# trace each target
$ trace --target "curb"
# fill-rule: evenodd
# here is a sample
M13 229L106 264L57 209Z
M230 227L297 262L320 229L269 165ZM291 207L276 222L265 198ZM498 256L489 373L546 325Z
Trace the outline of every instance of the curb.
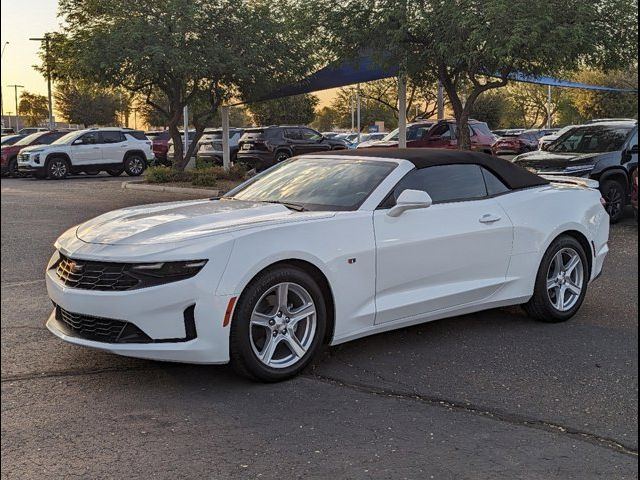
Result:
M204 195L208 197L215 197L219 196L219 190L198 188L177 187L149 184L142 181L126 181L122 183L122 189L130 190L160 192L198 195Z

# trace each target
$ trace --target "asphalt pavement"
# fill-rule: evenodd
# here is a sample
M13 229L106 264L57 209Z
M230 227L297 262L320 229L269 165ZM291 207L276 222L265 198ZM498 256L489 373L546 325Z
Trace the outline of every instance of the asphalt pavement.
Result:
M632 479L638 476L638 228L631 216L612 229L611 252L602 278L592 286L581 312L570 322L551 326L531 321L516 308L494 310L395 331L326 349L301 377L276 385L254 384L236 376L229 367L177 365L130 359L64 344L43 327L51 308L42 274L56 237L69 227L104 212L126 206L191 198L187 195L121 190L121 179L80 177L58 182L3 178L1 184L2 478L44 478L377 479Z

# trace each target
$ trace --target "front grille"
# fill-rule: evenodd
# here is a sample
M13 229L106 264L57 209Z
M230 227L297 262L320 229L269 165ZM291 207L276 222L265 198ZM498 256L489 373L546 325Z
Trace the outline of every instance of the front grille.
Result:
M132 289L138 286L140 280L134 277L127 272L129 265L122 263L114 263L74 260L61 255L61 258L56 268L57 275L64 285L73 288L88 290L111 291L123 291Z
M17 156L17 157L19 161L21 161L28 162L29 158L29 154L25 153L22 153Z
M136 326L131 323L118 320L73 313L58 306L56 308L56 319L70 335L94 341L106 343L153 343L152 339Z

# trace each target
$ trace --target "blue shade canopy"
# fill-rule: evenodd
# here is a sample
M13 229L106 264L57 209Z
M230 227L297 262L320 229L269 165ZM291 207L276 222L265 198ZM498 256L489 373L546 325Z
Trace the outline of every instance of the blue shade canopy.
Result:
M370 56L364 56L360 59L332 64L320 70L301 81L278 89L269 94L249 101L262 101L309 93L394 77L399 74L399 67L380 67ZM624 89L605 86L592 85L553 78L546 76L535 77L518 73L510 76L511 80L515 81L562 88L570 88L619 93L638 93L638 89Z

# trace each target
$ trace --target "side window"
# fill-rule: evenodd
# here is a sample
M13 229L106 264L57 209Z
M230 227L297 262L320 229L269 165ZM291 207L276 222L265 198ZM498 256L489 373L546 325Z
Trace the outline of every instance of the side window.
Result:
M85 144L95 144L99 143L99 136L97 132L92 132L84 134L80 138L81 142L78 143Z
M409 189L426 191L431 197L434 204L474 200L487 197L487 190L481 167L477 165L469 165L455 164L449 165L435 166L409 172L395 189L393 203L403 191Z
M447 123L443 123L436 126L432 129L430 136L434 137L438 136L444 139L447 138L451 138L451 131L448 124Z
M317 132L313 130L309 129L302 129L300 130L302 137L303 140L312 142L316 142L321 139L322 135Z
M491 172L485 168L481 168L484 178L488 195L491 196L500 195L509 192L510 190L502 181Z
M631 138L628 144L628 148L631 148L638 145L638 132L637 129Z
M285 138L292 140L301 140L302 138L299 129L294 129L288 128L290 129L285 129L284 134Z
M108 144L119 143L125 141L125 137L121 132L113 131L104 131L101 133L102 139L102 143Z

